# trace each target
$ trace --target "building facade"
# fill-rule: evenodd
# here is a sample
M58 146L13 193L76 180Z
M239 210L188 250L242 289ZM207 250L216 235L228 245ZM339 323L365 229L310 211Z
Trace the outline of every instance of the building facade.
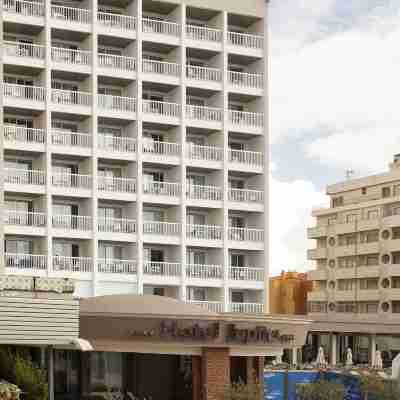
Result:
M264 0L242 2L201 0L131 0L45 1L5 0L1 10L1 78L3 82L0 107L3 123L0 164L3 178L0 205L4 213L0 239L6 273L75 279L77 296L84 297L120 293L159 294L206 306L209 310L254 313L267 311L266 294L268 240L268 150L266 5Z

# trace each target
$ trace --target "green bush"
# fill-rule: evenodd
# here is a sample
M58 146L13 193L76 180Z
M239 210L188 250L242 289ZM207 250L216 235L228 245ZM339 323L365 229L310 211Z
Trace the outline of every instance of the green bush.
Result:
M375 374L370 374L366 376L364 374L361 378L361 390L364 396L365 400L373 399L386 400L400 400L400 384L396 381L390 381L382 379L379 375Z
M298 387L297 392L297 400L344 400L345 389L343 385L341 384L330 382L323 380L321 380L314 383L303 384Z
M225 390L224 400L263 400L263 387L258 383L246 384L240 381L240 382L228 384Z

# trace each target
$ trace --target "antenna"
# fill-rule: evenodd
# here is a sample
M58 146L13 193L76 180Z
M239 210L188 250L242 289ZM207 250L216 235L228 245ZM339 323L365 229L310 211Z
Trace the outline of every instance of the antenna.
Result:
M352 179L350 178L354 175L355 171L351 169L347 169L345 172L346 180Z

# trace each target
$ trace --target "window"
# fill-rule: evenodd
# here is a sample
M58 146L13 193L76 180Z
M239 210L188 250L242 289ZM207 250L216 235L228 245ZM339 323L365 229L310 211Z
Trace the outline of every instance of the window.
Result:
M244 293L242 292L236 291L232 291L231 296L231 302L236 303L244 303Z
M332 206L333 208L343 206L344 203L343 198L341 195L340 197L338 197L332 198Z
M363 187L361 190L362 195L366 195L367 193L367 188Z
M398 184L399 185L395 185L393 189L394 193L394 196L399 196L400 194L400 185Z
M198 175L190 174L186 176L186 183L188 187L197 186L205 186L206 184L206 177L203 175Z
M377 230L373 230L375 231L371 231L361 232L360 235L360 243L368 243L377 242L379 239L379 231Z
M392 239L400 239L400 227L394 227L396 228L392 228Z
M379 211L377 210L371 210L367 212L367 219L377 219L379 216Z
M33 250L33 241L29 240L19 239L20 240L14 239L6 239L5 242L5 252L11 254L32 254Z
M206 223L206 217L204 214L200 214L188 213L186 217L186 223L190 225L205 225Z
M325 302L308 302L308 312L311 313L326 313L327 311L327 303Z
M108 243L100 243L98 249L98 257L103 260L118 260L122 259L122 247L118 246Z
M161 210L144 210L143 215L143 219L144 221L153 222L160 222L164 221L164 212Z
M391 191L390 187L383 187L382 190L382 196L383 198L387 198L391 196Z
M376 314L378 311L378 303L359 303L358 305L358 309L359 313L361 313Z
M188 249L186 257L187 257L186 262L191 265L205 265L206 263L206 252L200 250Z
M400 288L400 277L392 277L392 288Z
M352 223L356 221L357 219L357 214L347 214L346 217L346 223Z
M97 387L107 387L112 388L117 391L122 391L122 383L123 375L122 371L123 363L123 353L105 352L92 352L90 355L90 390L93 392L98 390Z
M379 255L367 255L366 258L366 264L364 264L368 266L373 265L378 265L379 263Z
M205 288L200 288L188 287L187 290L188 300L195 301L207 301L206 290Z
M396 265L400 264L400 252L395 252L393 253L392 254L392 264L396 264Z
M355 289L356 287L356 280L354 279L341 279L339 280L338 281L338 290L343 291L350 291Z
M378 289L378 279L360 279L360 289L363 290L374 290Z
M400 313L400 301L392 301L392 313Z
M356 303L348 302L350 303L344 302L339 302L337 305L337 312L342 313L355 313L357 309L357 307Z
M243 254L239 254L235 253L230 255L230 262L232 267L245 267L245 255Z
M354 267L356 263L354 257L350 257L352 256L348 257L343 257L339 258L338 262L340 268L350 268Z

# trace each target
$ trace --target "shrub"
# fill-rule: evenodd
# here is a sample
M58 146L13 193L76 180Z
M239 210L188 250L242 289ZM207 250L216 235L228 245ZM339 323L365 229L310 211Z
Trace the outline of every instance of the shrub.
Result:
M230 384L226 386L225 391L224 400L263 400L263 387L258 383L246 384L240 380L239 382Z
M330 382L323 380L321 380L313 383L303 384L297 388L297 396L298 400L344 400L345 389L343 385L341 384Z
M364 397L364 400L400 400L400 385L397 381L393 381L385 380L376 374L369 374L361 377L361 391Z

